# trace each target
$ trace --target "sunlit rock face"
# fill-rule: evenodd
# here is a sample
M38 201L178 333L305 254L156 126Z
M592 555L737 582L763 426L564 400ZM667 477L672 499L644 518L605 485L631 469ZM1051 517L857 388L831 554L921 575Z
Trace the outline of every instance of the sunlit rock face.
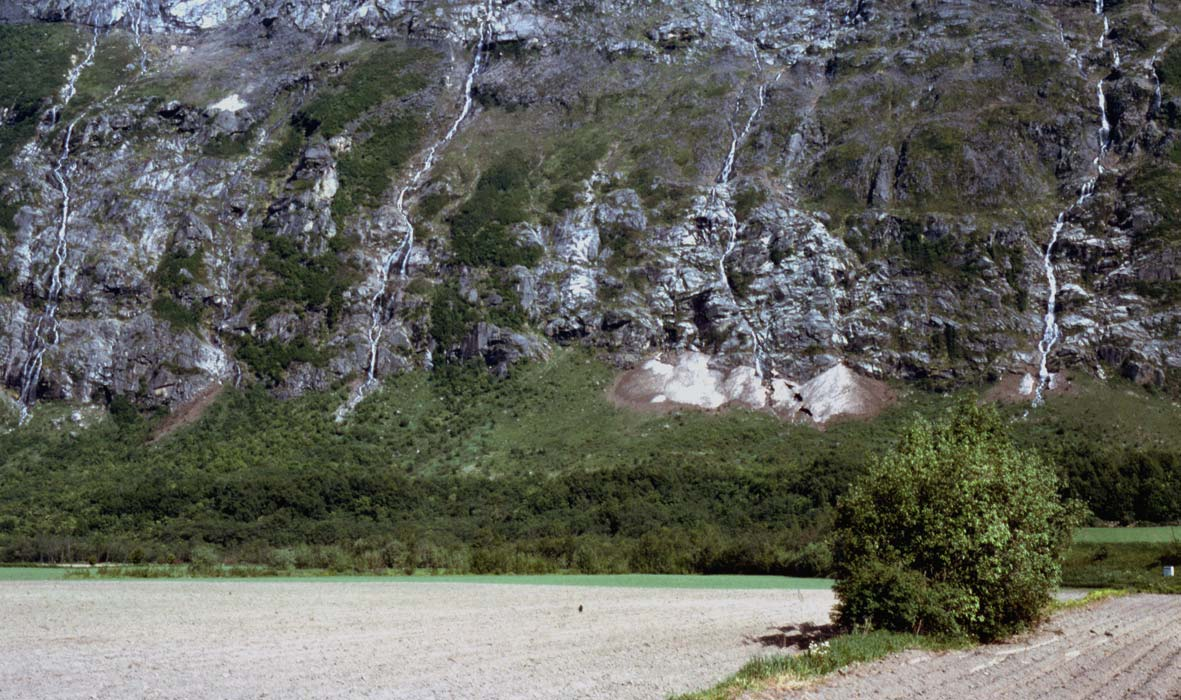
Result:
M501 375L562 345L584 347L630 372L623 401L655 406L746 407L817 422L874 411L889 397L876 380L916 380L942 389L985 379L1030 402L1068 369L1171 387L1181 366L1181 247L1176 148L1181 139L1181 85L1169 82L1178 31L1153 3L1094 4L945 2L919 6L876 2L686 2L369 0L353 3L253 0L22 0L3 4L0 20L47 23L63 41L39 102L0 113L5 126L25 129L0 164L1 357L10 398L104 403L122 395L143 406L185 403L216 382L261 382L284 397L456 362L482 362Z
M893 403L894 394L883 382L861 375L841 363L799 384L784 378L763 379L754 367L740 365L726 368L723 360L696 351L650 359L620 376L612 390L612 397L617 403L639 410L665 410L687 408L711 410L727 408L738 408L769 411L786 419L823 425L841 417L871 417Z

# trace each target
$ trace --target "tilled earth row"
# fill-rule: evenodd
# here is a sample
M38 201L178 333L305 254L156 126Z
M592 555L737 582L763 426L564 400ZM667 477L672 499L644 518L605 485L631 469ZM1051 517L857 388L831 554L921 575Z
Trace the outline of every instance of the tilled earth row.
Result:
M1169 700L1181 699L1181 596L1133 595L1062 613L1040 628L1009 643L982 646L969 650L945 653L909 652L855 668L809 689L776 695L813 700L952 698L956 700L990 700L1000 698L1023 698L1046 700L1120 699Z

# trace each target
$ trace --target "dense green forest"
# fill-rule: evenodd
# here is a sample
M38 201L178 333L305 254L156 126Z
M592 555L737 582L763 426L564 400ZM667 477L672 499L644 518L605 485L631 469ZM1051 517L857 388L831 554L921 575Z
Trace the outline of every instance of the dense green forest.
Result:
M497 379L478 368L451 367L393 378L342 424L331 417L345 390L280 402L260 388L226 390L197 423L162 435L165 416L146 416L117 401L108 417L84 410L80 427L65 406L42 405L31 425L0 435L0 561L83 561L170 562L200 558L335 570L444 569L454 572L708 572L817 574L827 572L831 559L825 540L835 500L873 458L887 449L916 414L931 416L950 409L956 397L905 390L900 404L872 422L846 422L821 431L753 412L640 414L615 408L606 397L613 370L581 353L566 350L548 363L517 367L508 379ZM1040 451L1062 472L1067 496L1083 499L1102 520L1167 522L1181 519L1181 438L1171 428L1181 416L1177 405L1131 384L1091 382L1035 411L1016 405L1003 408L1016 443Z

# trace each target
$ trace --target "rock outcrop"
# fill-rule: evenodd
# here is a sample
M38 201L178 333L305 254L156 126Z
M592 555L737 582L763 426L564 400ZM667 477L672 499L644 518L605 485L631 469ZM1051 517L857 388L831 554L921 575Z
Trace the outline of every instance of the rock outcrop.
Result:
M1175 193L1181 181L1181 28L1153 3L1126 1L1097 16L1091 4L1048 2L687 2L366 0L349 4L290 0L23 0L1 4L0 22L51 22L61 56L44 95L20 108L0 108L0 121L28 135L1 152L0 359L13 397L27 378L31 354L44 348L35 397L98 404L122 395L144 407L184 403L217 382L261 381L285 396L357 381L371 365L379 377L446 361L481 361L501 374L560 345L585 346L636 372L633 402L756 407L811 419L877 411L887 394L866 382L893 377L939 386L1037 372L1048 288L1041 259L1055 221L1100 165L1094 196L1068 211L1051 259L1060 288L1056 320L1061 333L1046 366L1106 371L1174 390L1181 367L1181 204ZM474 108L413 188L409 176L457 117L474 50L483 57L473 83ZM66 73L97 29L97 58L81 70L76 99L63 101ZM54 172L59 164L71 191L63 246L56 243L63 207ZM1096 91L1101 84L1111 129L1101 149ZM38 337L36 327L56 303L57 337ZM404 211L418 234L403 252ZM378 274L393 250L398 274ZM809 396L808 379L827 389Z

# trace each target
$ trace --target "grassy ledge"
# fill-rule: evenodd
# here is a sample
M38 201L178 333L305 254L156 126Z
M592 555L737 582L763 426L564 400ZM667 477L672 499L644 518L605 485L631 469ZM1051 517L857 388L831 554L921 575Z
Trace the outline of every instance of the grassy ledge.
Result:
M1056 613L1062 611L1086 607L1113 598L1121 597L1129 594L1131 591L1124 589L1111 589L1109 588L1090 591L1082 597L1068 600L1059 600L1054 602L1050 613Z
M747 663L734 675L709 689L672 697L671 700L732 700L750 691L765 691L786 690L798 687L853 664L873 661L891 654L911 649L940 650L959 649L972 645L969 640L961 638L936 638L914 634L883 631L869 631L841 635L813 645L798 655L759 657Z

